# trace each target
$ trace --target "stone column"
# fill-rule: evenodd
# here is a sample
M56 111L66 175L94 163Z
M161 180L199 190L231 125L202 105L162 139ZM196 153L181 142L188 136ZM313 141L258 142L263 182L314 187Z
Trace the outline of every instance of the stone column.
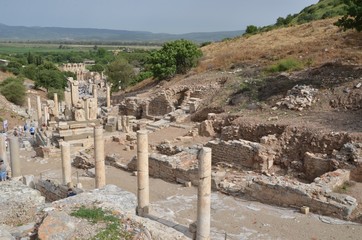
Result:
M66 107L69 111L72 107L72 102L71 91L70 93L69 89L66 89L64 92L64 99L66 106Z
M12 178L20 177L21 175L20 161L19 154L19 142L18 137L11 137L10 140L10 155L11 165L11 169L12 175L11 173Z
M78 103L79 97L79 82L75 80L74 79L71 83L71 92L72 106L73 106Z
M54 93L54 108L53 113L56 120L58 120L59 116L59 106L58 97L57 93Z
M148 147L148 139L147 130L141 130L137 132L137 181L138 189L137 193L138 201L138 205L136 211L138 216L144 216L149 213L149 170Z
M211 198L211 148L204 147L201 151L199 155L198 173L199 179L198 192L197 215L197 225L196 240L210 240L210 221L211 201L210 196Z
M98 91L97 86L97 84L93 84L93 99L94 97L97 101L98 97L98 94L97 89Z
M28 112L27 112L30 117L31 115L31 100L29 97L27 100L28 108Z
M63 141L60 145L61 145L61 153L62 165L63 183L65 185L72 184L71 169L70 143L66 142Z
M110 87L107 83L106 88L106 94L107 104L107 108L110 108L111 107L110 94Z
M46 127L48 124L49 113L48 112L48 106L44 106L43 110L44 108L44 123Z
M5 164L8 166L7 158L6 145L6 137L4 135L0 135L0 158L4 160Z
M37 96L37 115L38 127L41 127L42 123L42 116L41 103L40 96Z
M95 164L95 182L96 188L101 188L106 185L105 176L105 166L104 157L105 159L104 152L104 147L103 130L103 126L95 126L94 129L94 144Z

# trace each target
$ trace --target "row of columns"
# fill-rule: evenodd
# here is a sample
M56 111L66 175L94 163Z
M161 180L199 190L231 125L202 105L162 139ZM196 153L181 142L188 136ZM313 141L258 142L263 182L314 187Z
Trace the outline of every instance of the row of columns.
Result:
M197 214L197 226L196 239L201 240L210 239L210 209L211 203L210 199L211 195L211 149L204 147L199 154L199 170L198 174L199 180L198 191ZM137 132L137 169L138 173L137 190L137 195L138 203L136 211L139 216L146 216L149 212L149 171L148 148L148 139L147 130L141 130ZM101 188L106 185L105 176L104 147L103 127L97 125L94 129L95 171L95 184L96 188ZM62 142L61 145L62 170L63 174L63 183L67 185L72 185L70 146L69 142ZM19 141L17 137L12 137L10 140L10 155L12 176L13 178L20 177L21 175L19 152ZM7 165L6 142L5 136L0 136L0 156Z
M95 169L95 188L101 188L106 185L105 170L105 164L104 145L103 130L103 126L94 126L94 147ZM63 184L73 186L72 180L71 165L71 155L70 144L64 141L60 144L61 148L62 170L63 180Z

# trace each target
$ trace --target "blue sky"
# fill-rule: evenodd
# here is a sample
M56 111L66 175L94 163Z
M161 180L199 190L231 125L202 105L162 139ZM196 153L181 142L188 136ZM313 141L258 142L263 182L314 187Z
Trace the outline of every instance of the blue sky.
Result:
M78 27L114 29L138 31L148 31L156 33L178 33L201 32L244 30L247 25L263 26L275 23L276 19L280 16L284 17L289 14L297 13L305 7L318 2L318 0L198 0L127 0L44 0L0 0L0 23L12 26L68 27L78 28Z

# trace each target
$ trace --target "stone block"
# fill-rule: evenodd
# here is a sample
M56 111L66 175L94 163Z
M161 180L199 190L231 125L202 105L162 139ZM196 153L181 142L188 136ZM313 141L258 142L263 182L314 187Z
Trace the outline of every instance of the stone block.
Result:
M303 206L300 208L300 212L304 214L308 214L309 212L309 207L305 206Z

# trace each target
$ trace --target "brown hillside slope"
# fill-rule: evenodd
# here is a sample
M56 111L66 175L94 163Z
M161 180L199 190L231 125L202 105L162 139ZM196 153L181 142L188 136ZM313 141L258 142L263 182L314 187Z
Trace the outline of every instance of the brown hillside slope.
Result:
M227 69L234 65L243 64L257 64L260 66L266 66L271 64L278 60L291 57L306 62L310 62L313 67L327 62L338 62L352 64L362 64L362 32L348 31L344 32L332 24L338 19L334 19L316 21L305 24L287 28L283 28L247 37L242 37L235 39L209 45L203 48L204 56L197 69L198 72L214 69Z

